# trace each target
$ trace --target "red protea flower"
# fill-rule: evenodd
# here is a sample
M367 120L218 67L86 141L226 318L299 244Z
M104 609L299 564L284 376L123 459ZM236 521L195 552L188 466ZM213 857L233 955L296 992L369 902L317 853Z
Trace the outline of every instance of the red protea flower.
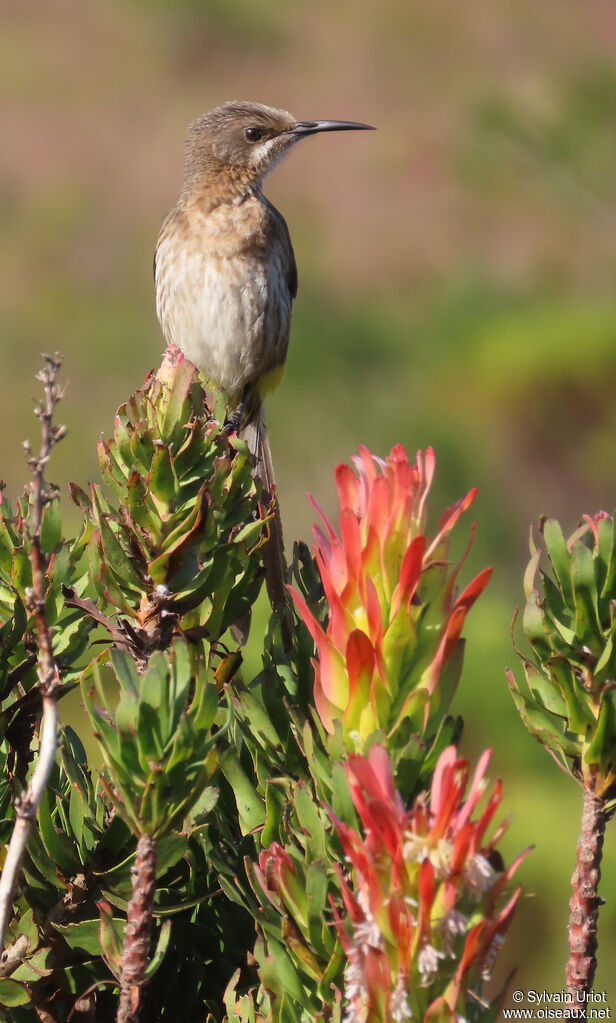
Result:
M423 735L431 718L442 719L455 690L461 667L461 630L467 612L488 581L491 569L484 570L457 596L454 585L461 562L452 568L447 560L450 531L475 497L474 489L443 513L433 539L425 535L426 501L434 473L435 458L431 447L412 466L402 445L396 445L384 462L362 447L353 467L342 464L335 471L340 504L339 536L314 501L324 527L315 526L315 554L329 608L329 616L325 630L315 618L300 593L290 588L298 613L308 627L316 645L314 700L324 728L332 734L336 718L342 723L344 733L357 746L379 728L394 733L404 719L410 719L413 731ZM445 672L448 684L442 687Z
M397 1023L406 1019L427 1020L438 1011L438 1018L455 1020L457 1013L465 1017L467 992L486 978L511 919L519 889L501 906L501 895L525 853L504 870L495 847L505 828L502 824L489 840L485 835L502 797L498 781L481 812L473 817L486 786L484 775L491 751L482 755L465 798L471 768L452 745L440 754L429 797L421 796L407 812L394 786L390 759L384 748L375 744L366 757L351 755L345 765L352 799L362 825L362 834L331 816L352 871L352 884L338 868L345 911L344 917L334 908L338 930L347 958L345 973L346 1022L360 1023Z

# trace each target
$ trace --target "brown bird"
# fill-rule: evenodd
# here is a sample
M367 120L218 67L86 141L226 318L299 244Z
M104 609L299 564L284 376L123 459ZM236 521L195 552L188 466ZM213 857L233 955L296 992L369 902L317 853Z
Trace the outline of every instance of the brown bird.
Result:
M162 224L154 260L157 312L167 345L175 344L202 373L208 385L225 396L227 408L227 429L241 431L255 460L255 473L261 478L266 495L272 495L274 479L262 408L263 396L279 384L287 356L293 300L297 292L297 267L286 221L262 193L263 178L299 139L324 131L371 129L369 125L345 121L299 121L288 112L249 102L229 102L197 119L188 129L183 178L177 203ZM284 556L280 523L275 519L265 553L267 589L274 607L283 600Z

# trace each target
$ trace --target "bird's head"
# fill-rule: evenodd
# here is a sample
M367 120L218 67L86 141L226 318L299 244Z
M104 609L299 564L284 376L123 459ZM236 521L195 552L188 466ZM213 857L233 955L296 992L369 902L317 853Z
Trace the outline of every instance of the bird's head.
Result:
M299 121L288 112L255 103L232 101L209 112L192 123L188 130L184 176L184 190L208 185L221 188L227 185L237 191L245 190L260 182L264 177L296 142L309 135L325 131L356 130L371 129L369 125L354 122L321 120L317 121Z

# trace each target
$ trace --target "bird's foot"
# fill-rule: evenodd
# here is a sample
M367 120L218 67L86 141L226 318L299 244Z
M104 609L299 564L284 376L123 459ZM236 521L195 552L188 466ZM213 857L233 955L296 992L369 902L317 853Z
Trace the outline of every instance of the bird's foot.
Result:
M237 416L237 410L227 418L223 426L223 432L227 437L238 433L241 425L241 416Z
M226 436L229 436L234 433L239 433L246 406L249 389L250 384L246 384L243 390L241 399L238 405L234 411L228 415L223 429Z

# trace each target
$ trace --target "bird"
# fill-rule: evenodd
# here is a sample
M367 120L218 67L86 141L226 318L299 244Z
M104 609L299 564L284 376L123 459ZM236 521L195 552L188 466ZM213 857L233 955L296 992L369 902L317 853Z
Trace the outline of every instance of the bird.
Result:
M288 111L249 101L229 101L198 118L188 127L182 181L176 204L163 221L155 250L154 269L157 314L167 346L177 346L202 374L207 388L224 397L227 413L224 426L227 433L237 432L248 445L266 500L275 494L275 480L263 409L263 398L280 383L286 362L291 324L291 313L298 286L297 266L288 228L283 216L263 194L263 179L298 141L324 131L374 130L371 125L349 121L325 120L299 121ZM264 553L266 583L272 607L284 601L285 560L280 515L274 515Z

